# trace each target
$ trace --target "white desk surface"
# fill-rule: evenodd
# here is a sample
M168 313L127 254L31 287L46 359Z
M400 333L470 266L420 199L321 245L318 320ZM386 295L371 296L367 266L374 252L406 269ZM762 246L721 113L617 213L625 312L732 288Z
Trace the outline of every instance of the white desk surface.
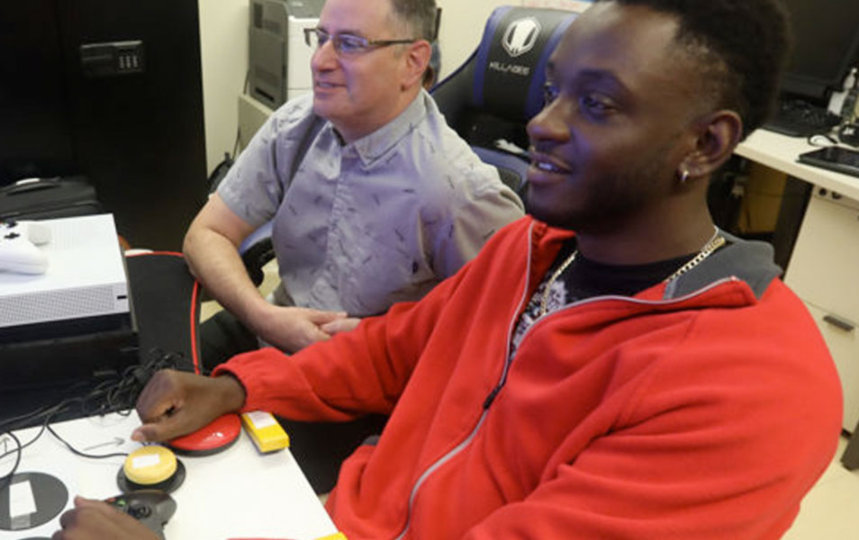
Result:
M752 132L748 138L737 146L735 153L741 156L810 183L836 192L855 200L859 200L859 178L821 168L802 164L796 161L798 155L818 148L807 143L805 138L791 137L762 129Z
M178 508L164 529L165 538L181 540L243 538L313 539L336 533L335 527L288 450L263 455L259 453L247 435L243 431L240 437L228 450L205 457L178 456L186 468L186 480L172 495ZM76 493L97 500L120 494L115 478L124 461L123 456L97 460L76 456L46 430L33 446L25 448L17 472L43 472L59 478L69 490L68 510ZM113 414L103 417L93 417L53 424L53 428L76 449L95 454L133 451L142 445L129 440L130 433L141 423L134 412L128 416ZM29 537L50 537L59 527L58 517L41 527L16 532L0 531L0 540L8 540ZM14 432L24 445L38 432L38 427ZM0 476L7 474L14 463L15 455L0 460ZM0 454L4 444L11 449L15 443L7 436L0 436Z

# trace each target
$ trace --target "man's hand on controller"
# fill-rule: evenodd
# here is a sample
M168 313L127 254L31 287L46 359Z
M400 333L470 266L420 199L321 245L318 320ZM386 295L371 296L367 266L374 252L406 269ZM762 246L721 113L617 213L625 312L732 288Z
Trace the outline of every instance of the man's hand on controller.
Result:
M131 439L139 442L156 441L164 441L193 432L205 426L221 415L237 410L243 405L245 398L244 387L232 376L222 376L213 378L172 370L162 370L155 374L141 393L136 404L136 408L143 424L132 433Z
M102 501L92 500L81 497L74 497L74 508L63 513L59 519L62 529L53 534L52 540L101 540L105 539L120 540L157 540L158 536L145 525L136 519Z

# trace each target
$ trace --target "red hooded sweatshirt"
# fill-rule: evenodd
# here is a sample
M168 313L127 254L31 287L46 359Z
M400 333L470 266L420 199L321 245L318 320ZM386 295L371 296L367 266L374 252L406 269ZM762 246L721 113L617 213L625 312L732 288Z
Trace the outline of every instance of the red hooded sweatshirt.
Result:
M731 243L676 280L652 287L632 297L604 296L577 302L541 317L527 330L513 358L509 356L511 335L520 314L571 233L550 228L528 216L497 233L474 260L418 303L396 304L385 316L364 320L356 330L289 356L270 348L238 356L214 372L234 374L248 391L244 410L267 410L297 420L343 421L369 411L392 415L377 445L361 445L345 463L326 507L350 540L396 538L430 539L579 538L730 539L779 538L796 517L801 499L829 464L837 445L842 413L841 385L827 348L805 306L778 278L769 245L728 237Z

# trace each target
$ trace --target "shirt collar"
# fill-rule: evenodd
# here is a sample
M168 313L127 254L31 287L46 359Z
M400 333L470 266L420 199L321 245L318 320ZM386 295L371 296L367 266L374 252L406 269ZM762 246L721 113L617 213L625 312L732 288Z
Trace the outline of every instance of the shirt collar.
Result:
M411 131L427 115L427 105L425 100L430 98L423 89L406 109L390 122L373 132L351 143L344 146L344 152L349 152L350 147L354 150L365 165L368 165L386 153Z

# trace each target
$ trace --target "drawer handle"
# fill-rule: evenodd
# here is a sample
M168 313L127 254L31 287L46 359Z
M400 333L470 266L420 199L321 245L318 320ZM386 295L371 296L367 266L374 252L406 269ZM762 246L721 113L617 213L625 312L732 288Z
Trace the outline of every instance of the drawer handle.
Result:
M853 324L845 320L832 315L825 315L823 318L824 321L842 330L847 331L853 331L855 327Z

